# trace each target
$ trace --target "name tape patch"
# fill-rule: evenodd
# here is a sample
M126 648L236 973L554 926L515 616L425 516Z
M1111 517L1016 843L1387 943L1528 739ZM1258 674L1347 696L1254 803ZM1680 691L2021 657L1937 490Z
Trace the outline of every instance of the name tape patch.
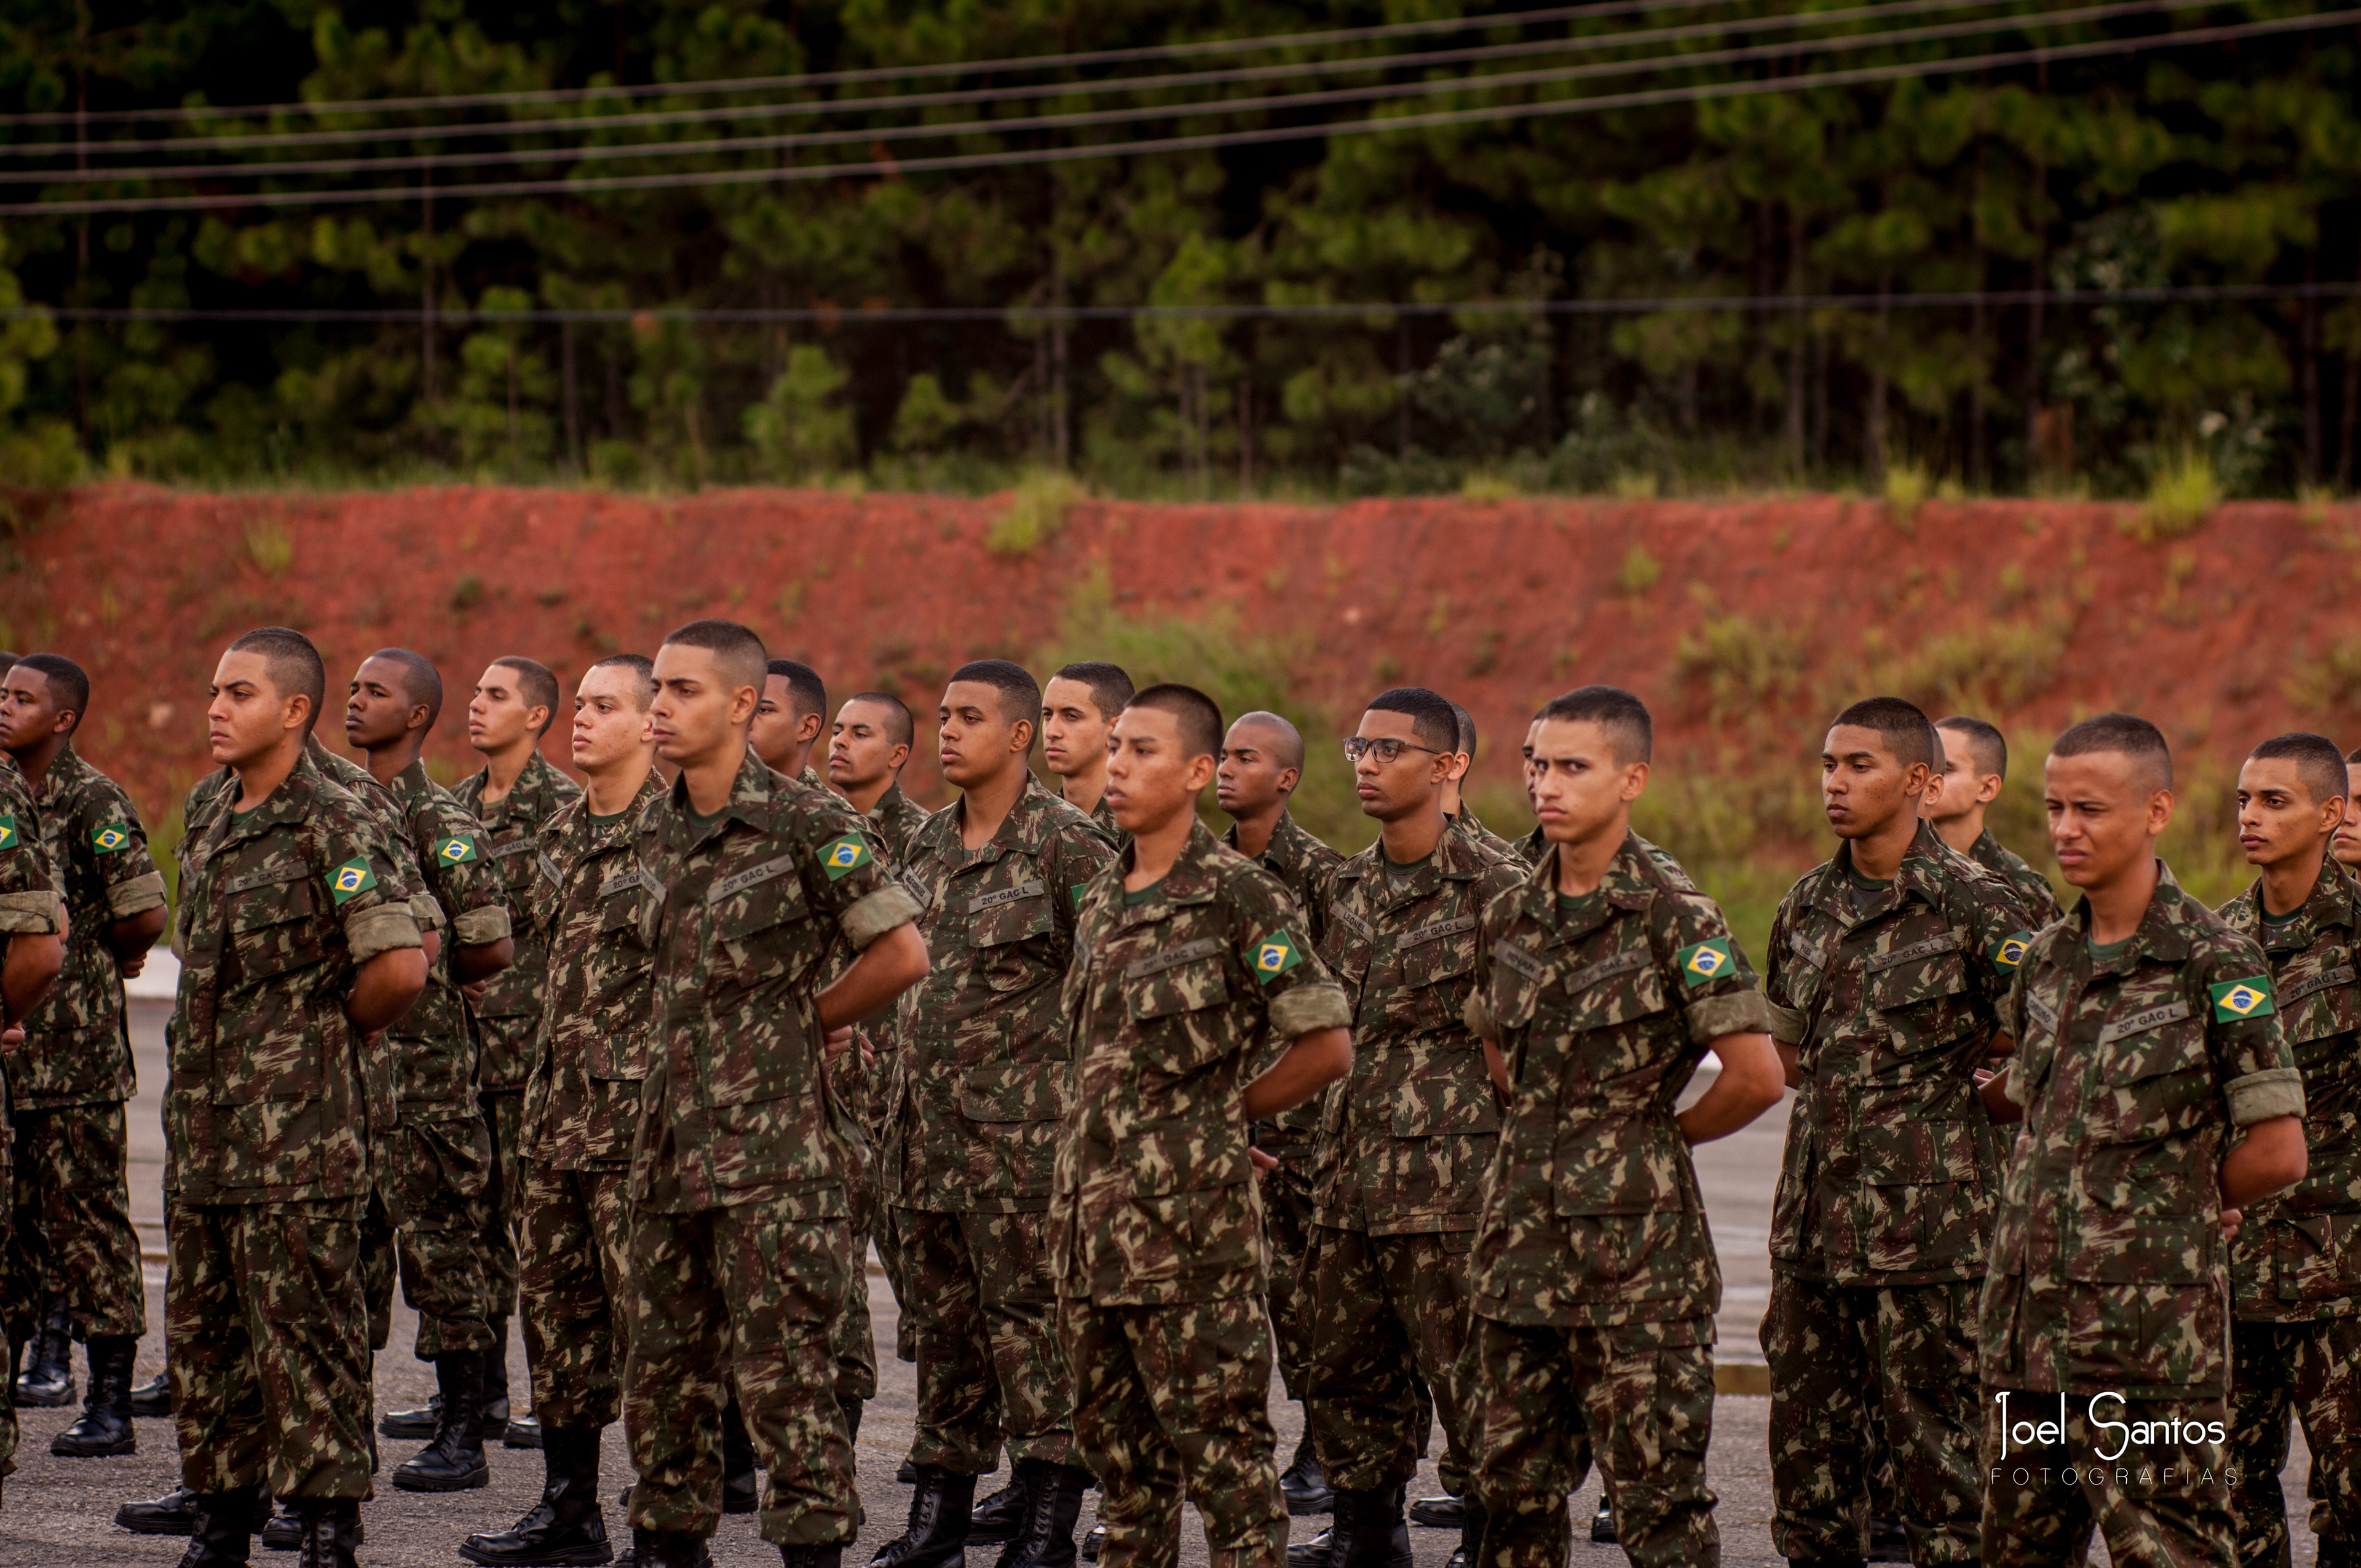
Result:
M1538 984L1547 974L1547 964L1523 948L1504 938L1495 942L1490 952L1495 962Z
M792 857L782 856L724 878L712 884L705 901L710 905L761 883L781 877L793 868Z
M2107 1023L2102 1028L2098 1044L2104 1045L2188 1018L2192 1011L2185 1001L2177 999L2169 1003L2156 1004Z
M969 901L968 911L972 914L980 914L997 907L1043 895L1047 885L1038 879L1025 881L1010 887L975 895Z
M1950 932L1896 948L1871 959L1865 967L1866 970L1874 972L1912 961L1961 949L1962 942L1958 932Z
M1405 948L1469 932L1477 928L1477 921L1476 916L1468 915L1434 922L1411 930L1401 938L1399 947Z
M2353 964L2345 964L2333 967L2306 977L2291 985L2279 994L2279 1000L2290 1003L2338 985L2353 983L2361 977Z
M1127 979L1137 980L1146 978L1219 955L1223 945L1215 938L1201 938L1187 942L1127 965L1124 972Z
M1606 979L1643 968L1652 960L1652 951L1644 947L1620 952L1584 967L1568 977L1565 985L1567 992L1578 992Z

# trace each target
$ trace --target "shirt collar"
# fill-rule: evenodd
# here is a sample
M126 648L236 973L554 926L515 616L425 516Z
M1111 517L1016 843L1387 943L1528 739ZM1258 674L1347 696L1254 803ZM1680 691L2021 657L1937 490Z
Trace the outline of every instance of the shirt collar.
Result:
M1126 927L1165 918L1176 908L1206 903L1216 895L1219 886L1219 859L1224 848L1201 820L1196 820L1174 864L1139 904L1125 904L1118 925ZM1131 841L1121 851L1116 864L1126 877L1136 865L1137 844Z

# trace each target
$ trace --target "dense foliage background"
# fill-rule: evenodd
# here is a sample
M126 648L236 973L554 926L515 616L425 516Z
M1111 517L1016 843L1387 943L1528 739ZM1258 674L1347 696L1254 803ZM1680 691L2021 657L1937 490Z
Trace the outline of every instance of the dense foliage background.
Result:
M2361 393L2361 127L2352 104L2356 27L2252 27L2325 13L2294 5L1609 4L1403 28L1459 14L1446 0L1315 4L1039 0L0 0L0 478L40 484L88 471L203 482L594 476L614 482L844 481L977 490L1038 465L1125 493L1172 496L1502 488L1670 491L1801 483L2136 493L2192 455L2233 494L2352 486ZM1061 149L1456 112L1455 124L1051 160ZM941 65L1112 50L1126 58L943 71ZM1262 315L1133 315L1138 305L1269 307ZM1202 44L1339 30L1361 35L1209 50ZM1408 313L1401 302L1526 307ZM1562 113L1607 93L1658 101ZM1293 306L1367 302L1367 311L1305 317Z

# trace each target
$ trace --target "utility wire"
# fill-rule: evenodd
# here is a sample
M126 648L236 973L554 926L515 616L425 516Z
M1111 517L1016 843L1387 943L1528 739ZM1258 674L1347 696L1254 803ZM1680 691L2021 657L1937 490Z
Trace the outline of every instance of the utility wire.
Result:
M1561 100L1050 148L874 159L835 164L572 179L490 181L432 188L431 194L454 200L804 182L819 180L1053 165L1105 159L1429 129L1445 126L1766 95L2001 69L2018 65L2132 53L2324 29L2361 21L2361 8L2147 36L1836 71L1788 77L1591 95ZM43 216L277 206L355 205L414 200L431 192L425 186L319 192L277 192L0 204L0 216Z
M1459 75L1449 79L993 119L792 133L768 136L468 153L45 171L0 172L0 183L38 183L49 186L123 181L175 181L517 165L570 159L588 161L784 150L1097 126L1214 114L1237 114L1370 103L1575 82L1668 70L1764 62L1818 53L1897 47L1998 32L2024 31L2208 6L2218 0L2117 0L2076 9L1928 25L1924 27L1567 66ZM1562 44L1511 45L1520 54L1559 52Z

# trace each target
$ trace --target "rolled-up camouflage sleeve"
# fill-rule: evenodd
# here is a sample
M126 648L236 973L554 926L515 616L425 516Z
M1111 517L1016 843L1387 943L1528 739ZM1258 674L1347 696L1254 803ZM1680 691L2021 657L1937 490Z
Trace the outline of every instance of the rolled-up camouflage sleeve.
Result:
M1658 950L1671 952L1673 977L1691 1039L1700 1046L1733 1034L1773 1032L1773 1014L1759 981L1715 902L1701 894L1681 893L1664 898L1659 905L1667 926L1657 939Z
M2233 1124L2243 1127L2279 1116L2304 1114L2303 1083L2278 1015L2268 964L2259 946L2249 938L2234 934L2225 938L2200 971L2196 994L2191 999L2205 1006L2208 1049ZM2271 1000L2259 1007L2241 1002L2248 990L2259 991Z
M908 888L895 883L862 897L839 917L840 927L849 944L858 950L864 949L878 938L897 927L914 923L924 911L919 900Z
M818 797L798 807L794 821L805 846L798 868L814 908L834 919L846 940L855 950L862 950L891 929L914 922L922 911L917 897L890 872L862 817L821 791Z
M52 890L40 889L17 892L0 892L0 935L58 935L62 929L64 905L62 896Z
M148 849L144 828L130 800L118 790L102 787L89 794L81 821L71 829L87 847L104 883L108 911L113 919L123 920L166 905L164 882Z
M1349 1026L1353 1012L1345 992L1310 946L1303 917L1275 878L1262 872L1240 881L1239 956L1255 986L1272 1039L1288 1041L1318 1030Z
M422 849L422 867L429 890L448 919L452 944L463 948L486 946L511 937L513 931L503 877L487 855L488 834L464 810L445 801L438 801L439 812L434 833Z
M392 949L423 946L408 898L398 896L401 880L385 853L380 839L362 822L331 825L323 847L328 860L327 890L329 906L343 933L353 962L357 965Z
M2243 1128L2266 1120L2287 1116L2302 1117L2306 1104L2301 1070L2292 1067L2263 1070L2232 1081L2224 1088L2233 1124Z
M504 905L489 905L463 911L452 922L453 942L459 947L475 947L488 945L512 937L513 926L509 911Z

